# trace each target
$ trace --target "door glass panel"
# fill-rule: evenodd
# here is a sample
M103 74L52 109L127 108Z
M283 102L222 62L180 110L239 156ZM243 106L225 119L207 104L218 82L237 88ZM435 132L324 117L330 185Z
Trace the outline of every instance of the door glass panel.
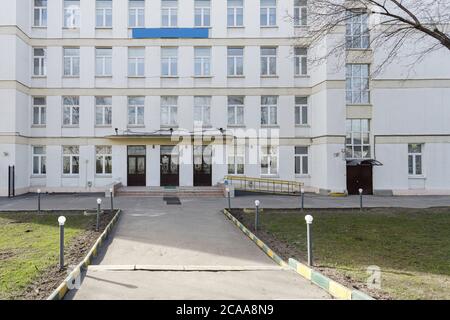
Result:
M128 168L128 174L136 174L136 158L130 157L128 161L129 161Z
M146 147L144 146L129 146L128 149L128 155L146 155Z
M143 157L138 157L137 160L137 174L141 175L145 174L145 158Z

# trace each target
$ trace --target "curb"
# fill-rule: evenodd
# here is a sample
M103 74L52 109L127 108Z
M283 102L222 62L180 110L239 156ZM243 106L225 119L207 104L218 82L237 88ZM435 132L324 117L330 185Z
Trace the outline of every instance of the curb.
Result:
M322 288L336 299L349 300L375 300L375 299L364 293L358 290L352 290L330 279L319 272L301 263L294 259L290 258L288 263L287 263L275 253L263 242L252 233L225 208L223 212L231 221L259 247L274 261L281 266L284 267L288 266L301 276Z
M118 209L117 213L109 223L103 232L98 238L82 262L77 265L63 281L52 293L46 300L62 300L68 291L70 287L74 286L75 282L77 278L81 273L82 269L86 269L90 264L93 258L97 256L98 250L99 248L106 239L110 233L113 227L117 221L121 213L121 209Z

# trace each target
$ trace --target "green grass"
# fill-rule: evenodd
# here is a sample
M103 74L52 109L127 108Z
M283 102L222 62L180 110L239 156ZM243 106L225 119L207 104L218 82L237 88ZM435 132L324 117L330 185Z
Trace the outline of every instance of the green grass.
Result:
M363 283L367 280L366 268L371 265L380 266L382 274L382 292L395 299L450 299L450 208L414 209L389 209L372 209L364 212L344 210L322 211L318 210L308 211L314 216L313 229L315 261L321 266L332 269L336 272ZM265 212L261 216L262 228L279 241L294 245L297 258L305 261L306 236L305 213L289 211L283 212ZM246 213L244 219L251 223L254 214Z
M39 215L32 213L10 213L4 214L0 213L0 299L12 299L25 290L42 271L49 267L58 263L59 247L59 227L57 221L58 215L43 214ZM93 220L93 217L88 217L78 214L66 215L67 221L65 227L65 244L69 245L72 239L84 231Z

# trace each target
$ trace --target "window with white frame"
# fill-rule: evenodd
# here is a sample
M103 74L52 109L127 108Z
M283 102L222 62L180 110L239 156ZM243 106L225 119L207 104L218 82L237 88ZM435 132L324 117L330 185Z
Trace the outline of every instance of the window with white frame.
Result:
M96 102L96 125L99 126L111 126L112 122L112 98L110 97L97 97L95 98Z
M242 47L228 47L227 50L227 62L228 76L242 76L244 73L244 65L243 67L244 59L244 48Z
M347 64L346 69L346 100L348 104L368 104L370 100L369 95L369 64Z
M178 109L177 105L178 99L176 96L164 96L162 97L161 98L161 118L160 120L161 126L177 126L178 124L177 116L178 112L177 113Z
M347 48L358 49L365 49L369 47L369 35L368 20L369 16L366 11L359 10L355 11L347 11L346 30L346 44Z
M295 125L307 125L308 123L308 98L306 97L295 97Z
M261 53L261 75L264 76L272 76L276 75L277 71L277 48L275 47L263 47L260 49Z
M307 0L294 0L294 26L306 26L307 24L307 11L308 13L307 4Z
M33 112L33 119L32 124L36 126L42 126L46 125L46 98L44 97L34 97L32 98L33 102L33 108L32 106Z
M144 111L145 97L128 97L128 125L133 126L143 126L144 124Z
M302 76L307 75L307 48L301 47L295 47L294 50L294 72L295 76Z
M78 48L65 48L64 47L63 52L64 75L65 76L70 76L72 77L79 76L80 72L80 49Z
M128 51L128 75L131 77L143 77L145 73L145 48L143 47L137 47L135 48L129 48Z
M79 146L63 146L63 174L66 175L75 175L79 174L79 159L80 161L79 152Z
M96 48L96 76L111 76L112 74L112 48Z
M33 17L34 27L46 27L47 25L47 0L34 0Z
M211 62L211 48L209 47L195 47L194 50L194 63L195 75L198 76L210 76L211 72L210 68Z
M96 146L96 174L99 175L111 175L112 173L112 146Z
M176 27L178 22L178 1L176 0L162 0L161 3L161 23L163 27Z
M80 1L78 0L64 0L64 27L67 28L79 28L80 24Z
M274 175L278 174L278 148L277 146L269 145L264 145L262 146L261 147L261 156L260 160L261 172L262 175Z
M228 174L235 175L244 175L245 159L245 144L239 140L234 143L227 146L227 158Z
M228 125L240 125L240 126L244 125L244 96L229 96L228 99Z
M128 23L130 28L144 27L145 23L145 0L130 0L129 3L129 21Z
M164 47L160 50L162 51L161 56L161 72L162 76L170 77L171 76L177 76L178 74L178 48L176 47Z
M263 26L276 26L277 22L277 0L260 0L260 25Z
M112 0L97 0L96 3L96 27L99 28L111 28L112 26Z
M308 147L306 146L295 146L295 153L294 157L295 161L295 174L298 175L307 175L308 173Z
M194 122L196 126L203 126L203 127L212 125L211 124L211 97L209 96L197 96L199 97L194 97Z
M277 125L277 103L278 97L276 96L262 96L261 99L261 125Z
M195 27L209 27L210 25L211 5L211 1L209 0L195 0L194 3Z
M63 125L66 126L78 126L79 124L79 115L80 110L79 103L79 97L63 97Z
M370 150L370 134L369 119L346 119L346 157L352 159L359 159L370 158L371 155Z
M47 173L47 164L46 162L47 158L45 152L45 146L33 146L33 175L43 175Z
M47 62L46 55L46 48L33 48L33 75L36 76L46 76L46 66Z
M408 144L408 174L418 176L423 175L422 159L423 159L422 153L423 151L423 145L421 144Z
M243 22L244 0L227 0L227 23L228 27L239 27L243 26Z

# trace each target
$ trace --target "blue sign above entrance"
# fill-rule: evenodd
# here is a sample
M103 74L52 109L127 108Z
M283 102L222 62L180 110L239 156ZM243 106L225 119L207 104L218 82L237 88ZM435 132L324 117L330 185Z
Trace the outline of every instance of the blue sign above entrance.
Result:
M132 37L135 39L158 38L209 38L209 29L205 28L136 28L132 30Z

